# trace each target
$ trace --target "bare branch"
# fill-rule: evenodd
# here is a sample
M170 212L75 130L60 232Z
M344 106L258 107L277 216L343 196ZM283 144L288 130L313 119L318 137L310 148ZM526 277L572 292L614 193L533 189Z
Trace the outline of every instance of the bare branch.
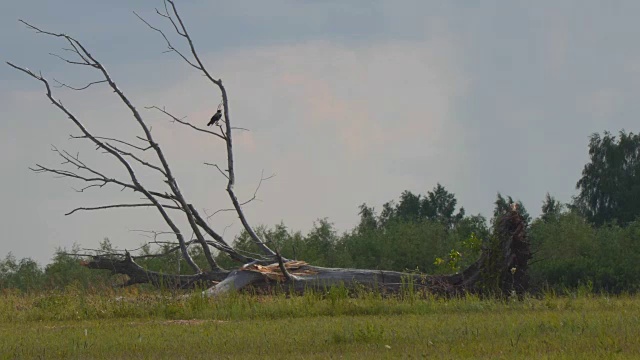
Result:
M203 248L208 261L213 270L220 270L209 250L209 244L237 259L244 257L227 245L221 237L212 230L191 204L186 201L174 177L161 148L153 139L150 128L125 94L120 90L103 65L77 40L65 34L45 31L23 21L26 26L37 32L64 39L71 47L64 50L76 54L82 61L76 61L53 54L67 63L79 65L88 65L100 71L104 79L90 83L83 87L76 88L55 80L59 86L75 90L83 90L98 83L107 83L128 108L144 133L144 137L136 137L148 143L149 148L142 148L118 139L99 138L90 133L84 126L60 101L53 98L49 82L41 74L37 75L29 70L9 63L12 67L25 73L42 82L47 90L47 96L53 104L68 116L82 132L83 136L96 144L96 149L114 156L126 169L133 183L128 183L107 177L99 172L92 169L75 157L65 152L56 151L64 159L65 163L92 174L87 176L67 170L46 168L39 165L33 170L37 172L49 172L59 176L73 178L91 183L78 191L96 187L102 187L109 183L117 184L143 193L150 203L138 204L123 204L77 208L68 214L81 210L95 210L119 207L155 206L176 236L184 258L195 271L200 272L198 267L188 253L184 237L173 221L168 215L164 208L183 209L194 235ZM180 119L157 107L152 107L171 117L175 121L198 131L211 134L225 141L227 148L227 174L216 165L218 169L228 180L227 191L243 225L253 240L265 254L272 256L276 255L258 236L249 224L242 210L242 206L256 199L257 194L262 182L267 179L262 176L252 198L243 203L239 202L234 191L235 180L231 134L232 130L230 123L227 93L221 81L214 79L205 68L199 56L173 1L165 0L165 14L156 9L159 15L170 21L176 32L187 40L194 60L189 59L173 46L163 31L153 26L136 13L134 14L151 29L161 34L167 44L169 51L175 52L192 67L200 71L221 90L224 109L224 121L218 123L219 133L200 128ZM172 200L175 205L160 204L155 193L150 192L141 184L126 157L134 160L142 165L158 171L164 175L166 184L170 187L172 194L162 194L157 197ZM154 165L142 159L132 152L121 149L115 143L124 144L137 150L153 149L162 166ZM214 238L214 242L208 242L203 236L201 229ZM173 16L169 11L169 7L173 10ZM242 127L237 130L247 130Z
M65 161L61 164L70 164L76 167L80 170L84 170L99 177L86 177L67 170L53 169L36 164L37 168L31 168L29 169L35 172L50 172L65 177L69 177L88 182L101 182L102 184L96 184L79 190L80 193L87 188L94 187L102 187L108 183L113 183L137 192L141 192L137 185L124 182L116 179L110 178L86 165L85 163L80 160L78 155L74 156L65 151L61 151L54 147L51 150L55 152ZM165 199L175 201L175 197L166 193L162 193L155 191L148 191L151 195Z
M59 34L47 33L56 36L63 37L86 59L91 63L95 64L97 69L101 72L104 78L111 88L128 108L143 131L146 139L155 151L157 156L161 163L167 183L171 189L180 205L183 209L187 209L187 203L180 190L170 168L161 148L153 139L150 127L145 123L137 109L133 105L126 95L120 90L103 65L91 55L85 47L78 41L64 34ZM175 224L160 204L140 185L141 191L154 203L166 222L176 234L180 243L184 244L184 238ZM100 142L100 140L93 138L94 142L108 152L118 157L127 168L135 184L139 184L134 172L119 152L112 147ZM195 271L199 272L201 271L188 252L186 246L182 245L182 250L183 256L188 263ZM188 222L202 243L204 244L204 240L199 232L197 225L188 211L185 211ZM213 270L219 269L213 258L208 258L210 264Z
M78 211L83 211L98 210L116 208L122 208L145 207L155 207L156 205L152 203L146 204L118 204L101 206L93 207L78 207L67 213L64 215L66 216L70 215ZM182 208L172 205L160 204L165 208L180 210L182 210Z
M127 156L135 160L141 164L145 166L155 170L166 176L167 175L164 170L155 165L141 159L134 154L129 152L124 151L109 143L104 144L116 151L120 154L126 156Z
M165 0L164 4L165 12L164 14L162 13L156 8L156 13L161 16L168 19L172 24L176 32L177 33L181 36L186 37L186 35L180 31L177 25L173 19L169 14L169 11L167 6L167 2Z
M89 60L81 53L76 45L71 42L70 41L70 46L71 44L72 48L63 48L63 50L71 52L75 54L83 60L85 64L89 65L93 65L95 64L91 64Z
M99 185L101 184L91 184L93 185L89 185L79 189L72 188L77 192L84 192L84 191L95 187L102 188L105 184Z
M254 192L253 197L246 202L244 203L247 203L255 199L256 199L257 194L263 182L264 181L268 180L276 176L277 175L273 174L265 178L264 175L264 170L262 170L260 180Z
M213 230L200 215L193 205L189 204L189 209L195 220L198 226L199 226L210 236L215 240L217 244L212 246L217 247L217 249L226 253L235 260L245 263L251 261L245 257L241 255L234 249L227 244L222 237Z
M102 187L108 183L112 183L123 187L123 189L130 189L136 192L141 192L135 185L126 183L116 179L110 178L94 178L82 176L69 171L56 169L47 168L41 165L36 165L38 168L28 168L36 173L43 172L48 172L59 175L62 177L69 177L89 182L100 182L104 184L97 184L91 185L76 191L81 192L92 187ZM154 196L168 200L175 201L175 197L167 193L163 193L149 190L149 193Z
M227 277L229 272L220 270L203 273L203 272L193 275L172 275L164 274L147 270L135 263L132 256L126 251L123 260L121 255L114 259L109 257L99 256L93 256L91 260L82 264L89 268L110 270L114 274L124 274L128 275L129 279L124 285L126 286L139 283L150 283L159 286L173 286L177 288L192 288L200 282L220 281Z
M105 137L95 136L96 139L103 140L111 141L121 143L141 151L145 151L153 147L150 146L144 148L119 139ZM76 136L70 135L71 140L72 139L87 139L87 137L85 136Z
M262 182L270 179L276 176L275 173L268 177L264 177L264 169L260 178L257 188L253 192L253 196L243 202L239 203L241 207L248 204L253 201L261 201L258 198L258 191L260 190L260 186L262 186ZM207 214L207 220L211 219L214 216L219 213L229 211L233 211L237 208L227 208L225 209L219 209L215 211L211 214ZM205 164L217 167L221 171L217 165L205 163ZM223 173L227 179L229 178Z
M212 166L218 169L218 170L225 178L229 179L228 175L216 164L209 163L205 162L204 164L210 166Z
M167 224L176 234L181 244L184 244L184 239L178 228L154 195L149 192L139 181L133 169L120 153L93 136L79 120L59 101L54 98L52 94L49 82L43 77L34 73L28 69L17 66L7 61L8 65L42 82L46 89L46 95L56 107L67 115L81 131L85 135L98 147L104 150L117 158L126 169L133 183L133 187L144 194L156 207ZM165 159L159 147L155 143L152 138L149 130L136 110L129 101L113 82L102 65L94 59L88 51L76 40L64 34L56 34L42 31L36 27L26 24L30 27L47 34L58 37L63 37L76 48L80 49L85 56L96 64L113 90L119 95L121 99L130 109L136 119L143 129L147 139L154 148L166 171L169 185L171 187L176 199L181 199L181 204L186 210L186 204L172 176ZM200 268L193 260L187 250L186 246L182 246L183 257L195 272L200 272Z
M132 232L146 233L150 233L154 235L154 239L156 236L168 234L171 235L175 235L175 233L168 231L162 231L148 230L135 229L131 230L128 230Z
M89 53L85 50L79 42L71 37L61 33L54 33L42 30L35 26L30 24L25 21L20 19L19 21L25 25L29 28L36 31L36 32L56 37L60 37L65 39L73 49L65 49L65 50L73 52L79 56L84 62L79 62L68 60L62 57L55 54L50 55L55 56L69 63L79 65L88 65L97 68L99 64L92 60Z
M194 66L192 62L186 61L192 66L199 70L214 84L218 87L221 92L224 111L224 116L226 129L223 133L225 137L227 148L227 159L229 176L228 177L227 192L245 229L249 234L256 245L266 254L270 256L275 256L275 252L268 247L260 238L249 223L245 215L234 191L235 179L231 122L227 92L220 79L214 79L203 64L195 48L193 41L188 32L178 12L174 0L165 0L165 4L169 3L177 21L178 27L181 31L182 35L187 41L191 50L192 55L198 66Z
M59 58L61 60L70 64L78 65L89 66L96 67L94 66L96 65L85 62L83 62L73 61L65 58L57 54L53 53L49 53L49 55Z
M48 168L38 164L36 164L36 168L28 168L36 173L47 172L61 176L59 177L67 177L89 182L98 182L102 184L93 184L75 191L82 192L88 188L97 187L102 187L108 183L112 183L137 192L141 192L135 185L126 183L116 179L104 177L87 177L65 170ZM154 196L169 200L175 200L172 195L155 191L147 191Z
M70 86L55 79L54 80L57 84L58 82L58 88L64 87L69 89L79 91L84 90L88 88L93 85L103 83L107 82L105 81L107 80L96 81L92 82L85 86L80 88L77 88Z
M174 1L170 0L165 0L165 6L167 2L172 5L171 6L173 12L178 22L180 30L177 30L178 33L186 39L189 45L192 54L197 63L197 66L191 62L185 59L190 65L203 72L207 77L211 81L220 86L222 84L220 80L215 80L209 73L204 66L199 57L196 50L192 40L186 29L186 28L182 20L177 11ZM172 19L172 24L176 25L176 24ZM167 16L171 17L170 16L167 11ZM178 28L178 26L175 27Z
M153 26L149 23L143 18L134 11L133 13L144 23L150 28L155 31L161 34L161 35L165 40L166 41L169 52L174 52L177 54L186 62L191 66L199 70L202 70L202 68L188 60L180 51L173 47L173 46L170 41L164 33L163 31Z
M225 140L225 136L209 130L197 127L183 120L178 118L164 110L156 106L152 106L148 107L144 107L147 109L155 109L172 118L173 121L182 124L191 128L195 130L213 135L218 137L221 139Z
M223 236L225 235L226 231L234 225L233 221L232 223L225 226L223 230L222 235Z
M279 266L280 269L287 281L293 282L295 280L293 276L288 272L284 264L283 259L278 250L276 249L275 251Z
M235 211L235 208L222 208L224 209L219 209L210 214L208 214L205 210L205 214L207 215L206 219L207 221L211 219L211 218L219 213L223 212L234 211Z
M254 201L261 201L257 198L257 194L261 186L262 182L270 179L276 176L273 174L265 178L264 175L264 169L263 171L260 180L254 192L252 197L248 199L243 202L239 203L240 207L246 205ZM225 209L220 209L211 214L207 214L207 220L208 220L218 213L237 210L236 208L223 208ZM216 166L218 165L205 163L205 164L218 167Z
M196 237L202 248L206 259L212 270L221 270L222 268L218 265L213 256L204 237L201 232L198 223L196 216L196 211L192 204L187 204L187 209L185 209L185 212L189 213L188 220L192 228L193 232Z

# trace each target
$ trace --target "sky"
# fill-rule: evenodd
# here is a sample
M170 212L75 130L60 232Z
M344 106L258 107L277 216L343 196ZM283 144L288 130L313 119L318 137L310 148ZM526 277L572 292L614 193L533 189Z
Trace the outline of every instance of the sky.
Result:
M468 214L490 215L498 192L521 200L533 216L538 215L546 192L567 203L576 192L575 185L588 158L588 137L596 132L638 131L640 83L640 1L507 1L317 0L177 1L177 5L207 68L228 87L233 125L251 130L234 133L238 198L251 199L262 176L276 175L261 184L256 199L244 208L253 225L283 223L292 230L309 231L316 220L326 218L341 232L351 230L358 222L358 205L365 203L379 210L385 202L396 199L405 189L422 195L440 183L455 195ZM158 106L198 126L204 126L221 101L219 91L174 54L166 53L164 40L134 17L133 10L168 33L178 48L187 50L165 21L153 13L162 1L25 0L4 5L0 17L0 180L0 256L12 252L17 258L30 257L46 265L57 248L95 248L105 236L121 249L133 249L150 240L146 231L167 231L167 227L154 209L128 209L67 213L74 208L140 201L133 193L107 187L78 193L83 183L29 171L35 164L63 168L51 147L66 150L113 177L127 178L116 162L80 140L69 140L79 130L46 99L43 85L3 63L9 61L77 87L100 79L98 73L62 62L48 53L65 54L64 42L36 33L18 22L20 18L52 32L64 32L77 38L99 59L152 128L152 132L165 151L188 200L208 214L231 205L224 190L226 179L203 162L224 163L224 143L179 125L145 107ZM113 136L132 141L141 133L127 109L106 86L94 86L83 92L54 88L54 93L95 135ZM232 212L221 212L209 220L230 242L240 229L240 222ZM138 171L150 188L161 189L163 184L149 171Z

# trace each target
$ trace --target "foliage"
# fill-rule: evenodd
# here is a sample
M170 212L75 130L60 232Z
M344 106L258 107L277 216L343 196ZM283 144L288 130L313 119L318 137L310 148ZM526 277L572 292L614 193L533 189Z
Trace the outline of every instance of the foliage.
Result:
M447 191L439 182L434 189L428 192L426 197L423 198L421 205L421 211L427 219L438 221L447 228L453 228L458 222L464 218L465 210L461 207L458 213L454 215L457 202L454 194Z
M617 225L595 227L575 211L565 211L555 221L536 220L531 227L530 236L535 253L531 269L531 279L539 287L551 287L557 290L565 288L575 288L582 284L590 283L596 291L616 293L627 291L634 292L640 290L640 221L636 221L623 228Z
M447 191L439 182L435 187L424 196L420 195L416 195L409 191L403 191L396 206L393 201L385 203L380 217L375 221L375 213L373 209L368 207L364 204L360 206L361 225L370 226L383 226L391 221L418 222L425 220L429 220L439 222L448 229L454 228L456 224L464 218L465 211L464 208L460 208L457 214L454 214L457 204L457 200L454 194Z
M45 279L45 289L56 289L61 290L71 285L79 286L84 289L99 288L104 288L110 286L110 277L107 271L98 271L89 269L81 265L81 257L77 255L67 253L63 250L59 249L56 253L52 262L45 267L44 275Z
M24 291L32 291L41 289L44 282L44 274L40 266L35 261L30 258L25 258L18 261L12 253L9 253L4 260L0 261L0 289L11 288L15 288Z
M363 204L359 207L360 222L350 231L339 235L329 219L318 219L309 233L293 232L283 222L273 227L260 226L255 230L286 258L304 260L318 266L414 271L436 274L457 272L473 263L483 248L490 248L495 229L488 227L486 219L480 215L465 215L462 208L455 216L451 210L456 203L455 197L439 185L425 196L403 192L397 202L388 201L379 216L373 208ZM619 293L624 291L637 292L640 287L640 221L630 222L624 227L614 224L598 227L592 224L574 207L566 206L547 193L542 205L542 213L527 229L534 253L530 268L531 282L538 290L549 288L558 291L590 284L596 291ZM83 289L95 289L108 288L123 281L111 276L108 271L90 270L81 265L80 249L76 245L70 250L58 249L50 264L43 268L30 258L18 260L10 253L0 263L0 289L17 289L24 292L45 291L51 289L61 290L73 286ZM137 263L151 270L166 273L190 274L192 270L176 250L176 244L167 243L155 249L146 244L135 255ZM497 193L492 224L515 204L524 218L531 219L522 203ZM247 232L241 232L232 245L247 256L253 256L259 252ZM108 239L103 239L96 252L104 255L122 253L112 245ZM231 269L241 265L224 254L218 254L216 259L223 267ZM199 247L191 247L190 252L196 262L206 269L206 261ZM432 204L436 211L429 213L425 204Z
M603 136L596 133L591 135L589 145L590 162L586 164L582 172L582 176L576 185L579 193L575 200L575 205L586 217L590 221L599 226L608 222L616 221L620 224L625 225L637 219L640 214L640 155L640 134L626 133L623 129L617 137L605 131Z
M396 270L400 271L418 269L425 272L429 272L435 270L432 259L447 252L451 245L450 240L454 235L448 233L442 224L427 220L419 222L409 221L397 220L387 223L384 228L376 229L369 229L365 231L354 231L343 236L338 247L345 253L346 262L337 265L347 267Z
M258 235L270 242L270 246L278 250L285 258L305 260L319 266L336 266L340 261L341 256L338 252L337 246L339 237L334 228L333 224L326 219L318 219L314 224L312 229L304 236L299 232L292 232L282 223L277 225L272 229L265 226L260 226L255 229ZM254 256L259 254L259 250L246 231L242 231L236 238L233 244L234 248L240 252L249 256ZM227 255L221 253L215 258L221 266L231 268L241 265L232 261Z
M461 269L459 264L463 254L453 248L449 253L446 261L438 256L433 264L438 265L446 265L450 272L457 272Z
M107 272L88 269L81 265L81 257L77 255L78 249L76 245L70 254L61 248L57 250L52 262L43 269L38 263L28 257L18 261L12 254L8 254L3 261L0 261L0 289L17 289L24 292L39 292L57 289L61 290L71 285L78 286L83 289L89 289L104 288L110 286L110 277Z
M545 222L556 221L558 220L563 211L565 206L556 199L547 193L541 209L542 211L540 218L540 220Z

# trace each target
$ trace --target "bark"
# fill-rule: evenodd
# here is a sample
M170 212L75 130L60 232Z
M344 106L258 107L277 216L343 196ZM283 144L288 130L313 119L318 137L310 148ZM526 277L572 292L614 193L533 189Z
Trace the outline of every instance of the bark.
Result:
M203 272L193 275L164 274L159 272L150 271L137 264L128 253L122 258L117 258L113 256L95 256L89 261L82 262L83 265L91 269L98 269L109 270L113 274L119 274L126 275L128 279L124 286L128 286L136 284L148 283L158 287L186 289L204 285L209 286L213 283L219 282L223 280L229 275L229 271L213 271Z

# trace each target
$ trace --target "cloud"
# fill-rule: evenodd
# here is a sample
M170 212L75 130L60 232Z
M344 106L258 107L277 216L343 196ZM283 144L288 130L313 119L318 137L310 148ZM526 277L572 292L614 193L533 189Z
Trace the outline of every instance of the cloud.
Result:
M209 68L223 75L230 93L234 122L238 126L249 127L256 133L265 132L271 135L295 133L298 139L291 139L291 147L300 147L297 140L313 134L315 138L337 144L341 153L357 158L369 153L378 154L387 144L401 142L407 144L434 140L440 137L444 128L451 125L451 112L454 101L464 93L466 85L453 56L451 44L442 41L396 42L351 46L323 41L314 41L295 45L279 45L238 50L224 55L216 54L207 57ZM154 98L164 99L192 119L205 119L215 110L216 100L211 100L212 88L193 75L181 83L153 94Z
M327 216L343 231L354 225L358 205L363 201L381 203L395 197L404 189L424 190L425 177L413 169L393 166L403 157L440 151L448 132L455 128L451 118L452 103L464 90L465 82L455 65L451 46L446 41L427 40L412 42L390 42L352 46L326 41L309 41L296 44L264 46L204 55L205 61L216 77L222 77L230 96L230 112L234 126L251 129L234 133L238 196L243 200L252 197L263 169L265 176L275 172L278 176L262 184L258 197L264 202L254 202L247 206L247 214L254 224L273 224L282 220L293 229L307 230L316 218ZM162 84L156 80L145 87L143 82L130 91L126 86L130 78L118 82L151 126L155 139L161 144L185 193L197 206L211 211L228 206L224 179L213 169L202 165L204 161L225 164L224 144L214 137L195 132L143 107L156 104L198 126L204 126L220 102L218 90L184 66L174 70L181 75L166 78L179 80ZM79 221L54 214L53 218L34 225L41 237L53 226L57 235L49 240L67 246L74 242L96 242L107 235L117 245L130 247L144 241L128 229L164 229L154 212L141 210L133 212L99 212L76 215L90 221ZM93 130L110 135L119 134L134 139L139 130L127 110L106 90L95 89L88 93L58 93ZM32 201L34 207L38 201L59 212L83 205L109 203L130 196L119 192L96 192L70 197L63 194L72 184L37 178L43 189L52 189L61 195ZM39 125L56 129L54 138L40 139L59 144L73 128L71 123L56 116ZM122 175L113 161L89 151L81 153L98 166ZM239 231L239 224L233 213L224 213L211 219L217 227L235 224L226 234ZM36 111L52 113L45 99L29 94L16 94L23 104L33 101L43 104ZM141 172L143 180L155 187L163 185L152 179L149 172ZM149 65L147 71L154 75L166 71L164 62L161 70ZM112 70L111 75L118 81L118 72ZM72 152L76 143L67 144ZM39 159L38 152L28 156Z
M409 1L403 7L394 2L374 1L366 7L355 5L346 11L342 3L323 4L279 2L267 5L230 2L213 6L224 15L212 25L206 4L184 4L184 14L209 69L228 86L233 124L252 130L234 134L239 198L251 198L263 170L278 176L262 184L259 199L246 208L251 223L273 224L282 220L291 228L307 230L315 218L327 216L341 229L351 228L357 219L357 204L381 205L406 190L423 193L439 182L445 185L468 211L489 214L496 190L522 199L532 213L548 190L568 201L586 157L586 140L591 131L633 129L638 111L640 52L636 44L638 2L628 1L608 8L593 0L580 6L543 2L528 6L516 3L498 7L491 3L468 4ZM52 143L73 151L77 146L86 159L115 175L123 175L117 163L77 142L66 143L69 133L76 133L67 119L48 103L39 84L6 67L0 69L0 104L3 110L0 126L0 158L4 175L1 199L13 206L0 209L0 218L7 239L12 239L6 250L47 260L54 244L68 246L75 241L92 246L106 235L123 247L146 240L128 232L128 228L164 229L154 211L135 210L94 213L65 218L62 213L76 206L109 203L130 195L116 191L76 194L69 188L76 184L31 174L25 167L36 162L53 165L60 162L48 151ZM111 7L108 17L84 1L80 7L21 6L2 16L15 17L1 24L10 32L20 28L14 18L29 7L31 20L48 28L80 34L152 126L154 135L161 144L185 193L198 207L213 210L228 206L224 177L202 162L225 163L224 145L215 138L190 130L143 106L156 105L203 127L220 103L218 90L174 55L158 53L163 44L154 32L145 30L127 7ZM54 91L94 131L106 136L119 134L134 142L140 131L126 109L109 90L91 87L86 93ZM59 42L24 31L0 41L12 60L77 86L97 79L65 63L57 62L42 54L59 51ZM231 212L211 219L220 228L236 223L226 234L238 232L238 222ZM164 186L144 173L144 179L155 188ZM239 29L223 36L216 29ZM69 16L85 19L80 23L67 21ZM113 29L113 18L120 18L118 29ZM132 33L141 40L131 42Z
M455 104L466 91L467 82L463 72L457 65L454 47L443 38L419 41L389 42L351 46L325 41L317 41L243 49L223 54L210 54L205 57L208 68L222 78L229 92L233 124L252 131L236 133L236 165L238 169L238 190L246 199L252 195L261 170L279 175L263 185L258 195L264 202L251 205L249 209L259 223L272 224L282 220L294 229L307 229L317 217L329 216L342 230L352 226L357 216L357 205L365 201L381 203L396 197L404 188L423 193L438 181L448 182L450 170L464 163L463 152L452 149L459 141L450 139L461 130L453 117ZM202 125L215 110L218 102L216 91L198 75L192 75L179 82L147 94L145 98L167 106L168 110ZM154 127L159 135L181 145L172 152L185 164L191 155L202 151L215 158L212 139L183 131L174 124ZM218 203L227 201L210 193L200 199ZM408 162L411 166L396 166ZM219 164L225 160L218 156Z

